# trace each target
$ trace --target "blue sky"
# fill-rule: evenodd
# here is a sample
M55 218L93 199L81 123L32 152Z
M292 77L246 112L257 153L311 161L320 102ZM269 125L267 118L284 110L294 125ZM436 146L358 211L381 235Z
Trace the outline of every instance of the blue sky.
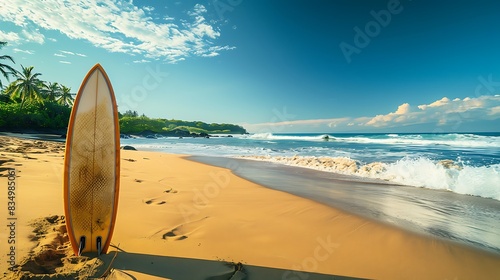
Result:
M152 117L157 117L243 124L250 132L415 132L500 131L500 38L498 29L500 5L497 1L447 1L376 0L310 1L286 0L124 1L56 1L14 0L0 5L0 40L10 43L0 51L15 58L16 66L34 66L43 80L62 83L76 92L87 71L96 63L101 63L108 73L115 90L120 111L134 110Z

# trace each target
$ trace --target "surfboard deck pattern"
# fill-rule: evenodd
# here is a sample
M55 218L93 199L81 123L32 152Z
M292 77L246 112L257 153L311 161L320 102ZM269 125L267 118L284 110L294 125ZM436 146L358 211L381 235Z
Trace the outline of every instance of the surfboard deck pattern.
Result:
M64 173L64 201L67 230L75 255L87 252L106 253L110 243L116 218L119 189L120 161L120 144L117 106L112 86L106 73L100 64L96 64L88 73L84 79L77 94L71 113L66 141ZM79 248L83 236L85 240L84 247ZM101 244L100 252L97 243L99 237Z

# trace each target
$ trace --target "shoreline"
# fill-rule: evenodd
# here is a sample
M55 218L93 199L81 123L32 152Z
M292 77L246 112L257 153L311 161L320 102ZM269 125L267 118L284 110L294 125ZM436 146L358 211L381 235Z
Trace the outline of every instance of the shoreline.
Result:
M42 141L61 142L65 142L65 137L62 137L66 134L62 134L39 131L41 132L25 132L27 133L19 132L6 132L0 131L0 136L3 136L16 138L23 139L38 140Z
M268 188L282 191L332 207L367 219L386 224L429 237L439 238L496 254L500 254L500 226L497 222L500 218L500 202L494 199L463 195L443 190L437 190L401 185L373 179L365 180L346 175L300 167L284 165L277 163L256 161L238 158L199 156L189 156L188 159L193 161L230 169L236 175L260 185ZM469 209L466 214L462 209ZM472 229L467 226L474 225Z
M312 279L325 279L329 275L341 275L353 277L394 279L409 278L441 279L458 277L467 279L496 277L500 263L500 256L436 239L421 236L359 217L316 202L259 185L234 175L230 170L190 161L182 156L154 152L122 151L122 174L118 216L112 243L120 248L113 266L113 273L122 275L123 279L129 274L142 279L158 279L155 277L170 277L176 279L187 279L192 269L162 269L158 263L171 268L193 261L208 261L204 278L189 279L217 279L209 277L230 273L247 274L248 278L273 272L286 280L308 275ZM33 229L29 221L63 213L62 200L62 143L0 137L2 165L1 175L11 167L19 171L17 199L19 203L19 225L16 237L20 247L16 250L19 260L31 254L36 243L29 238ZM68 273L69 266L56 267L54 274ZM223 263L241 264L245 271L229 268ZM6 263L4 253L0 258L2 270ZM0 184L6 185L6 177L2 176ZM69 260L71 256L64 255L61 260ZM115 253L113 248L105 257ZM1 244L2 253L7 244ZM49 237L43 236L38 243ZM264 268L273 269L266 272Z

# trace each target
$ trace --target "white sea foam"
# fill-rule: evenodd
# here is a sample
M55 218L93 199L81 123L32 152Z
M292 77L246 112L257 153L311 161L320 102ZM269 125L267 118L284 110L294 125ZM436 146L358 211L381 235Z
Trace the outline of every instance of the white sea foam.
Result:
M376 144L397 145L410 145L427 146L436 145L458 147L487 148L500 147L500 137L459 134L452 134L450 135L436 135L426 138L421 135L388 135L389 138L352 137L337 137L333 140L338 141L354 143Z
M297 135L290 135L267 133L258 133L250 135L245 135L240 138L244 138L258 140L287 140L308 141L324 141L325 137L330 138L330 139L334 137L326 134L322 135L303 136Z
M266 133L257 133L259 134L246 135L241 138L257 140L285 140L308 141L328 141L352 143L369 144L398 145L405 145L428 146L435 145L457 147L486 148L491 148L500 147L500 137L496 136L487 136L471 134L405 134L401 135L397 134L389 134L377 137L359 136L351 136L347 137L327 135L293 135Z
M339 157L335 158L327 157L299 156L284 157L278 156L244 156L245 159L259 160L283 164L293 166L304 167L324 171L375 179L381 179L392 183L425 188L447 190L462 194L478 196L500 200L500 164L488 166L478 167L467 166L450 160L438 161L437 162L423 157L417 158L404 158L396 162L392 163L373 162L368 164L363 164L358 161L345 157Z
M262 147L239 147L235 146L231 147L221 144L212 144L173 142L167 143L134 143L131 145L140 150L158 151L176 154L211 156L228 156L249 155L272 154L279 154L268 148Z

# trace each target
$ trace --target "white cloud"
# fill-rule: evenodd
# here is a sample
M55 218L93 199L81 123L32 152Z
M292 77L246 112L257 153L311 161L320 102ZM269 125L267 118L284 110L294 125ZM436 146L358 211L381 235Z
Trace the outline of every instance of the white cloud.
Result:
M143 9L144 10L148 12L151 12L155 10L155 8L151 6L144 6Z
M464 122L472 121L493 120L500 119L500 95L493 96L482 96L474 98L467 97L463 99L456 98L452 100L445 97L429 104L425 104L414 107L407 103L401 104L395 111L384 115L370 116L354 118L345 117L341 118L323 119L295 120L254 124L241 124L250 131L255 132L280 132L286 130L300 131L305 132L313 126L323 128L323 131L329 131L333 129L340 131L347 130L363 130L367 131L374 128L390 128L421 124L433 124L437 126L449 125L452 127L459 125Z
M56 53L54 53L54 56L63 58L61 57L67 58L65 57L72 56L87 57L87 55L64 50L60 50ZM71 62L64 60L66 61L59 61L60 63L67 64L71 64Z
M365 125L377 127L384 126L388 123L394 122L398 123L402 123L407 121L413 117L410 113L410 105L407 103L403 103L405 104L400 105L395 112L390 113L386 115L378 115L374 117L369 121Z
M298 120L288 120L277 122L270 122L255 124L247 124L249 123L242 124L245 128L252 132L280 132L287 129L292 128L297 128L299 131L301 128L322 127L322 126L331 128L349 122L352 118L330 118L328 119L320 119Z
M403 115L409 113L410 109L410 105L407 103L403 103L405 104L400 105L397 110L394 114L399 115Z
M24 50L16 48L14 48L13 51L17 53L23 53L31 55L35 54L34 53L34 51L30 50Z
M59 50L60 54L59 55L61 56L70 55L74 56L87 57L87 55L79 53L77 53L69 51L63 50Z
M411 110L411 106L407 103L399 106L397 112L376 116L366 123L367 126L382 127L393 127L397 125L406 125L422 123L435 123L438 125L446 125L452 123L461 122L471 120L490 120L500 118L500 112L495 108L500 105L500 98L497 96L482 96L473 98L467 97L463 99L457 98L451 100L446 97L431 103L417 106L416 110Z
M426 110L428 108L439 107L447 105L450 101L451 100L446 97L443 97L443 98L432 103L427 105L419 105L418 108L422 110ZM461 99L457 98L453 100L456 101L461 101L459 100Z
M500 116L500 106L495 106L497 107L494 107L490 109L488 114L493 116L498 115Z
M134 63L147 63L151 61L143 59L141 60L136 60L132 62Z
M322 120L327 122L328 127L332 127L335 128L335 127L347 124L348 125L351 121L353 119L349 118L335 118L337 119L332 119ZM318 120L317 124L323 122L319 120Z
M208 12L204 5L196 4L192 11L187 12L189 20L179 19L180 25L171 22L171 17L163 17L169 22L157 23L148 14L154 11L152 7L135 7L132 1L92 0L63 2L56 0L39 1L35 0L14 0L8 5L4 5L0 11L0 17L5 21L9 21L22 28L22 35L27 40L38 43L43 43L45 38L37 29L48 30L56 30L72 39L82 39L91 42L94 46L114 52L143 55L147 58L160 59L171 62L179 61L186 57L193 56L215 56L221 51L233 49L227 46L214 46L214 41L220 36L220 32L208 23L204 15Z
M19 43L20 40L21 42L21 39L16 32L3 32L1 29L0 31L0 41L2 41L14 44Z
M75 55L75 53L73 52L63 50L59 50L61 51L59 52L70 55Z
M27 30L23 29L21 32L22 35L26 41L31 42L37 43L39 44L43 44L45 40L45 36L38 31L40 30Z
M203 57L214 57L220 55L216 52L212 52L207 54L202 54Z

